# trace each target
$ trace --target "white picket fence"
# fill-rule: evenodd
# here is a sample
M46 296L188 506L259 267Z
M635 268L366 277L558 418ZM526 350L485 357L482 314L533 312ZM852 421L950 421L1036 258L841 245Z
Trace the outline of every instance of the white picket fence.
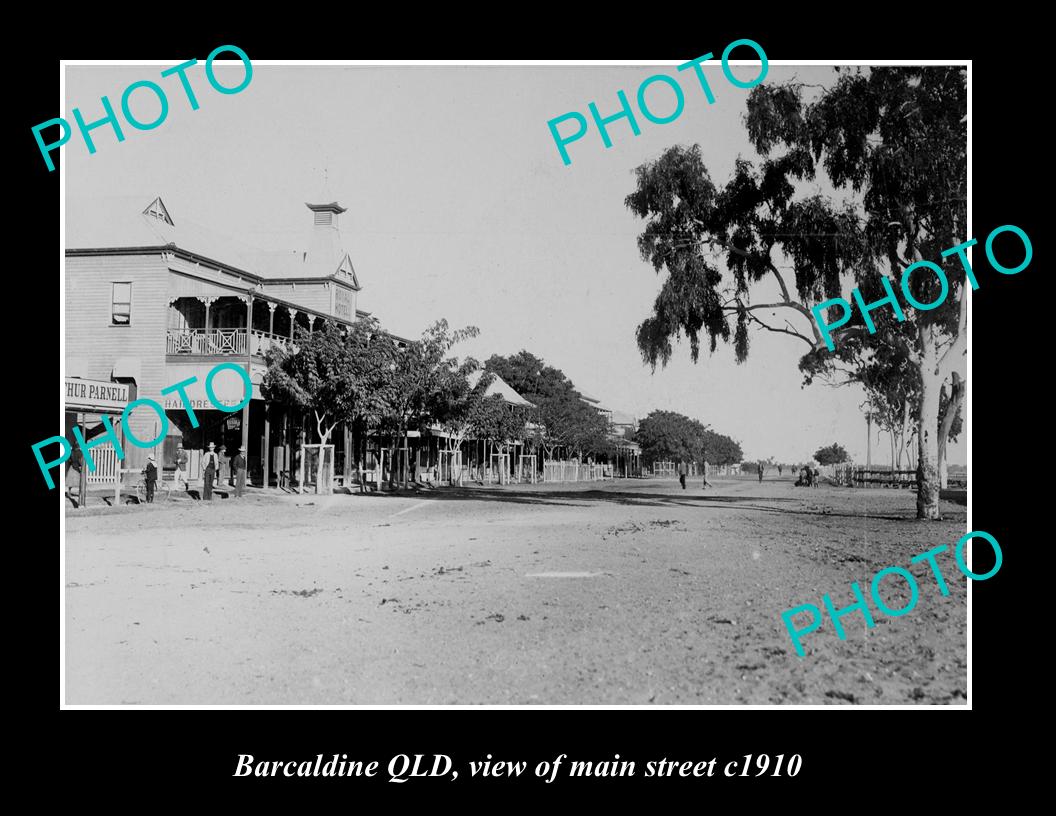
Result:
M86 463L84 466L88 484L114 484L117 478L119 464L115 450L111 444L105 444L92 449L88 455L92 457L95 467L94 472L88 470Z
M543 465L543 482L566 482L595 481L612 479L612 466L603 464L589 464L572 461L546 460Z

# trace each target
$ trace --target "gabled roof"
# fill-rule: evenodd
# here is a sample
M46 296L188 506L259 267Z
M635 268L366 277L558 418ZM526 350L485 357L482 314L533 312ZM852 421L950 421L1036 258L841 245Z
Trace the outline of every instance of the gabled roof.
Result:
M159 196L143 211L143 214L153 217L170 225L174 225L172 219Z
M498 395L508 404L521 407L535 407L534 404L525 399L503 380L498 374L494 374L491 382L485 391L486 396ZM471 388L476 386L482 376L482 372L478 370L469 375L468 379Z

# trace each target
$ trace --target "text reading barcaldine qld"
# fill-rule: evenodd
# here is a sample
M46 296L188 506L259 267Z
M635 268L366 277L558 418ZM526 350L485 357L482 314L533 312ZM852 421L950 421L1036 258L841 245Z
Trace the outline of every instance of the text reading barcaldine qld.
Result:
M801 754L792 754L785 765L785 754L778 754L772 767L770 755L749 755L743 757L743 765L738 759L725 762L720 759L680 761L666 758L645 762L644 777L718 777L717 766L722 767L724 777L747 776L796 777L803 765ZM283 777L375 777L379 775L380 761L349 760L347 754L335 755L324 763L322 753L316 756L314 764L309 760L256 760L252 754L240 754L232 777ZM543 760L534 765L534 776L550 784L560 775L571 777L634 777L640 762L623 760L618 752L611 761L587 761L573 760L562 765L569 755L562 753L553 761ZM454 782L459 775L450 756L443 754L433 754L431 766L423 754L397 754L386 764L390 783L403 783L413 778L442 777L449 776ZM524 776L531 765L526 761L494 760L490 753L485 760L468 762L471 777L512 778Z
M677 79L665 74L656 74L645 79L640 85L637 92L637 104L642 115L653 124L668 124L678 119L684 110L685 100L683 91ZM722 70L727 80L737 88L748 89L753 88L764 80L768 71L768 60L761 46L751 39L740 39L728 44L721 57ZM548 127L563 161L566 166L572 163L566 145L585 136L588 129L588 122L584 115L578 112L570 112L547 121ZM621 89L616 92L621 108L619 112L603 117L600 113L596 102L590 102L588 107L605 148L611 148L613 144L606 127L619 119L626 118L634 136L640 135L641 131L625 92ZM732 50L741 45L751 47L759 56L761 63L759 75L750 81L744 81L734 76L729 65L729 57ZM666 85L673 93L674 109L670 114L659 115L654 112L657 102L657 93L653 94L652 108L646 101L646 91L657 83ZM678 73L693 68L708 104L714 104L716 100L700 64L714 57L710 52L677 67ZM557 127L567 120L575 120L578 130L563 137Z
M168 116L169 104L167 97L161 86L151 80L140 80L129 85L121 95L120 106L126 122L137 130L153 130L162 124ZM213 89L222 94L228 95L241 93L251 82L253 71L249 58L241 48L233 45L223 45L210 52L205 64L206 78ZM70 124L64 118L54 118L31 128L32 132L49 171L53 171L55 167L49 153L66 144L72 136ZM101 103L105 116L92 122L86 122L80 108L73 108L73 117L89 154L95 154L97 149L90 132L107 124L112 126L118 142L125 141L125 136L112 104L107 96L101 96ZM239 84L233 87L226 87L218 82L212 65L218 55L225 52L232 52L240 58L245 68L245 76ZM152 122L140 121L133 113L129 104L133 93L140 88L147 89L157 97L161 109ZM198 64L198 59L192 59L161 72L160 76L164 78L177 75L190 105L191 110L198 110L200 106L186 71ZM54 125L59 125L60 135L59 140L45 144L41 131Z

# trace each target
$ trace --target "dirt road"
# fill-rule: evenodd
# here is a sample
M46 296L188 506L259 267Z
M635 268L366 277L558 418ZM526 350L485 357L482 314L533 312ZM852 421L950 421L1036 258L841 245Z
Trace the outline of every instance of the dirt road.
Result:
M683 492L674 480L433 491L416 495L302 497L253 494L238 501L174 502L68 515L66 545L66 701L71 704L486 704L953 703L966 702L966 581L949 556L940 562L952 593L942 598L926 564L911 567L921 586L918 606L900 619L876 615L876 628L867 629L859 613L844 619L849 639L840 642L829 623L804 639L807 655L797 658L779 614L829 593L839 607L852 602L850 583L857 580L866 594L874 572L959 537L965 530L965 507L943 502L944 522L913 521L913 495L902 491L794 488L789 480L727 481L704 493L697 482ZM891 581L889 605L898 607L898 581Z

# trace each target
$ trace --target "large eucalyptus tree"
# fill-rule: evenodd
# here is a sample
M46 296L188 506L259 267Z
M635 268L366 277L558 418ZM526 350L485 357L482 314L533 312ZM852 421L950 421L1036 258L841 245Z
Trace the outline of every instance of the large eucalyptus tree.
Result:
M637 341L645 362L666 364L672 353L672 338L687 335L693 360L698 360L702 333L714 352L718 341L733 342L738 363L748 359L751 327L787 335L804 344L800 366L808 379L841 371L856 376L886 357L904 359L921 386L913 408L919 449L917 516L939 518L938 451L963 401L966 370L967 318L966 277L958 255L943 257L942 251L966 242L966 75L960 67L880 67L840 70L830 87L807 86L795 80L756 87L748 99L745 126L758 157L737 160L732 177L721 187L713 182L698 146L669 148L656 160L637 168L637 189L625 199L629 209L648 223L637 241L643 258L666 276L651 315L637 327ZM869 312L876 333L870 333L858 308L847 323L832 332L835 350L827 348L810 307L858 288L866 304L885 298L884 278L897 292L904 269L924 259L942 266L950 289L941 305L928 311L903 306L904 321L888 305ZM924 305L937 301L941 290L938 275L923 269L909 277L909 293Z

